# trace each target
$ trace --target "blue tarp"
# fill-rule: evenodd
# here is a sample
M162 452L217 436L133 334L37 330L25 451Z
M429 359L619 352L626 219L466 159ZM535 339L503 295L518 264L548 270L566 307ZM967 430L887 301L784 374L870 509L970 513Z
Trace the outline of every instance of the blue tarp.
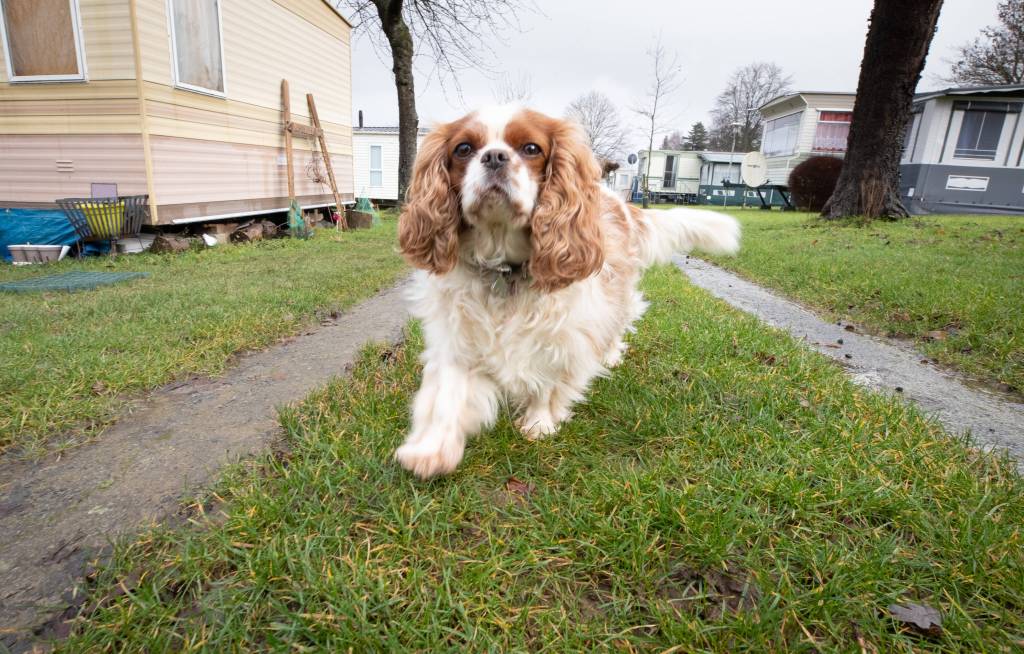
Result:
M0 255L8 262L12 258L7 246L23 244L52 245L73 245L79 241L78 237L62 210L56 209L32 209L0 208ZM109 243L90 243L84 249L86 254L103 253L109 250Z

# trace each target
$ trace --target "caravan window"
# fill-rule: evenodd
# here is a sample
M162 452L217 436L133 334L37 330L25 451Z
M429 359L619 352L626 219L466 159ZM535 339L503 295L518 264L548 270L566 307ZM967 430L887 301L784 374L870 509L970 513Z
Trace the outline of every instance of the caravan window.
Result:
M997 112L978 110L969 110L964 112L954 155L957 158L983 160L995 160L1006 114L1002 112Z
M85 68L77 0L0 0L0 31L4 45L9 81L79 81L85 79Z
M382 154L382 146L373 144L370 148L370 187L383 187Z
M762 152L767 156L789 155L795 152L797 143L802 112L799 112L766 122Z
M168 0L175 80L176 85L182 88L223 97L225 93L225 83L220 8L220 0Z
M852 112L834 111L820 111L812 150L819 152L831 152L838 153L846 151L852 117Z

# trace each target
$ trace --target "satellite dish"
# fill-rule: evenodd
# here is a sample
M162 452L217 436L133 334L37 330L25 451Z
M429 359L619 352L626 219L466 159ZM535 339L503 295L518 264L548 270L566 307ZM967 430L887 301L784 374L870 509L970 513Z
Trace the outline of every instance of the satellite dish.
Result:
M636 154L629 154L627 160L627 162L632 165L636 163L638 159Z
M742 161L740 174L743 183L750 187L759 187L763 185L767 182L767 162L765 156L760 152L754 151L745 155Z

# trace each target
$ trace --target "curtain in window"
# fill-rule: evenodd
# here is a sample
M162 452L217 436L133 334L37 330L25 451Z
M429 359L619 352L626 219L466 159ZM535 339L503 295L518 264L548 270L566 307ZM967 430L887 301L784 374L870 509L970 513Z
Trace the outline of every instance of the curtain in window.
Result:
M1 0L11 66L15 77L42 76L76 76L81 74L77 55L74 26L70 0Z
M821 152L846 152L852 113L850 112L839 112L821 111L819 117L819 121L816 128L813 150Z
M801 114L797 113L767 122L765 132L763 147L764 154L768 156L784 155L793 153L796 149Z
M177 62L178 82L199 88L224 93L223 63L221 59L220 27L218 17L218 0L172 0L175 46Z

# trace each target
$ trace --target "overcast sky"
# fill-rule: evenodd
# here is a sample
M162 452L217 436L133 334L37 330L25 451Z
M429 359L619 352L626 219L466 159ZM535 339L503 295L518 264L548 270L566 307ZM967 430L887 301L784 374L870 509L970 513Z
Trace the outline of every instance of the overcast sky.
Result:
M682 132L699 119L709 125L708 113L730 72L751 61L774 61L793 77L794 90L855 91L872 0L726 0L716 3L673 0L632 0L613 2L601 0L536 0L543 13L521 13L522 32L503 35L505 44L497 43L492 65L513 77L528 76L532 87L531 107L559 116L573 98L594 88L608 94L632 126L641 124L628 109L644 92L649 82L647 48L661 32L663 43L677 51L685 84L670 100L674 122ZM955 46L976 37L983 26L996 23L996 0L945 0L919 91L943 87L937 77L947 72ZM397 103L390 61L382 62L365 35L353 39L353 111L364 110L365 125L397 125ZM422 126L452 120L479 106L493 103L496 80L474 70L459 74L464 96L442 90L426 62L420 62L417 77L417 106ZM638 131L633 150L643 141Z

